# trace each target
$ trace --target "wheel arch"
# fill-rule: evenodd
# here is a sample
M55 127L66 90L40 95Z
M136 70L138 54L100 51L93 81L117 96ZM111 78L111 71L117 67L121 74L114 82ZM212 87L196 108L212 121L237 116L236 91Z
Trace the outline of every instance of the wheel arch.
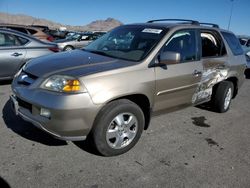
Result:
M236 77L230 77L228 78L224 81L229 81L233 83L234 87L233 99L234 98L237 96L238 92L238 78Z
M116 100L122 99L126 99L131 101L138 105L142 110L144 115L145 121L144 130L148 130L147 129L149 126L151 118L151 106L149 98L145 95L143 94L130 94L132 95L128 95L113 99L107 103L109 103L112 102Z
M238 78L234 76L230 77L229 77L226 79L221 81L229 81L233 83L234 89L233 98L235 98L237 96L238 92ZM218 86L221 82L219 82L213 86L212 96L213 94L214 96L215 91L217 90Z

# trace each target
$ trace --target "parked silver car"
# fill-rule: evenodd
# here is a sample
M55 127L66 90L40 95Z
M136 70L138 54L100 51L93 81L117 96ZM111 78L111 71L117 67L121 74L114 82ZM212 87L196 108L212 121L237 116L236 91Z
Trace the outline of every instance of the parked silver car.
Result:
M54 41L56 43L57 43L60 49L60 50L67 51L75 49L84 47L86 46L94 40L98 38L98 36L97 34L87 33L77 33L65 39L62 39Z
M35 38L19 32L13 30L7 29L0 29L0 80L3 80L12 79L16 72L29 60L37 57L54 53L59 51L59 50L56 44L43 42Z

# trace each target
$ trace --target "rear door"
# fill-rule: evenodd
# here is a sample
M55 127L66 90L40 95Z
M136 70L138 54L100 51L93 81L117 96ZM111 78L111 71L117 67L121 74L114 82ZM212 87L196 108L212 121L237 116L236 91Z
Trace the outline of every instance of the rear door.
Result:
M14 76L14 75L20 67L24 62L26 54L26 50L24 47L25 44L28 43L28 40L24 38L5 32L0 32L0 77L3 78L9 78Z
M156 88L155 105L154 110L157 111L168 109L181 107L185 105L189 105L192 103L192 99L200 83L203 69L203 65L199 59L199 53L198 31L194 29L189 30L180 30L174 33L170 38L165 44L162 51L167 51L180 53L181 58L181 62L176 64L170 64L165 67L155 67L156 79Z

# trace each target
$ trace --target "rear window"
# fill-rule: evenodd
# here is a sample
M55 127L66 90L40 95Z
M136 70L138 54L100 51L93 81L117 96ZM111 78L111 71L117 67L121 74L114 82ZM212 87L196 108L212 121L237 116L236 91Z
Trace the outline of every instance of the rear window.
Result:
M28 34L27 30L25 28L17 27L9 27L9 28L23 33Z
M36 33L37 33L37 31L33 29L27 29L30 34L33 35Z
M244 53L240 43L238 39L237 40L236 36L230 33L224 32L222 32L223 37L224 37L228 44L232 52L235 56L240 55L242 55Z

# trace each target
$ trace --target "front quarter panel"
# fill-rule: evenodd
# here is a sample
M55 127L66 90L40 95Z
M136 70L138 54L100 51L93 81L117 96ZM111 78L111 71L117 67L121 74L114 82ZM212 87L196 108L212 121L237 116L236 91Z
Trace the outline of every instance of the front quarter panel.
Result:
M82 78L82 80L92 99L94 104L105 104L112 100L130 95L137 94L142 94L146 96L149 100L152 106L155 90L155 74L153 68L143 67L143 63L138 65L127 68L119 69L102 73L92 75Z

